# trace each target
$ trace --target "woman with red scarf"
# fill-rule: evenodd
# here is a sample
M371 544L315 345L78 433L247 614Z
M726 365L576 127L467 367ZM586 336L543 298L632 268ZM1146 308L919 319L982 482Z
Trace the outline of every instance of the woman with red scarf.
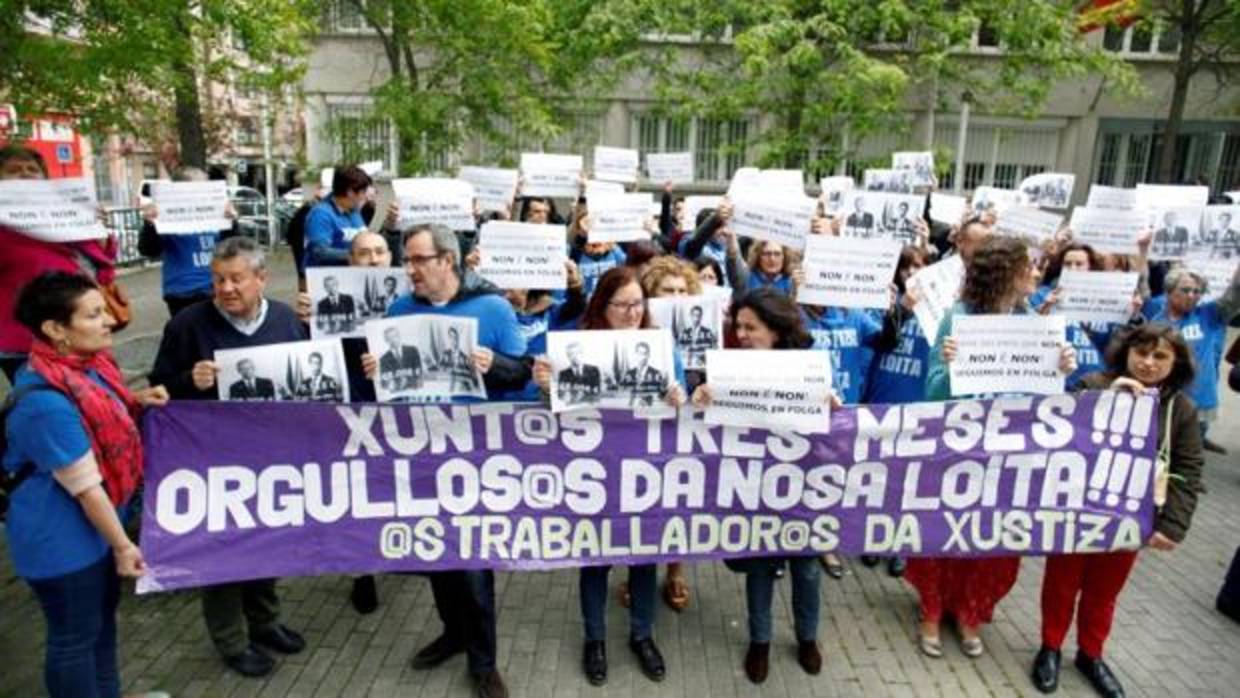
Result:
M115 698L119 693L115 619L121 577L138 577L145 571L142 554L123 529L122 516L142 476L143 450L135 420L144 406L166 404L168 394L161 385L131 394L111 353L113 321L96 284L84 275L50 271L29 282L17 296L15 318L34 335L27 363L17 371L14 386L16 402L6 421L7 446L1 466L24 479L13 489L7 526L8 547L15 571L32 587L47 620L45 683L51 698Z

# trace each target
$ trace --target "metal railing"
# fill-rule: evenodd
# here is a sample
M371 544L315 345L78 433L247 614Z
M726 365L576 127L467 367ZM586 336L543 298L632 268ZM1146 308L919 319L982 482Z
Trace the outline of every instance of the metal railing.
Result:
M144 263L145 259L138 249L138 242L142 224L141 209L137 207L108 208L106 226L118 238L117 265L123 267L138 266ZM269 247L273 247L273 241L269 237L265 210L257 215L248 215L243 211L239 211L238 227L241 234L252 238ZM276 207L277 225L277 243L282 242L288 223L295 208L278 205Z

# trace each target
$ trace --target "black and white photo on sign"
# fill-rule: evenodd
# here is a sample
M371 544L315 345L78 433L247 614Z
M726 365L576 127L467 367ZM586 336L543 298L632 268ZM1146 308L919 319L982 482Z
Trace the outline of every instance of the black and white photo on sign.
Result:
M213 359L218 368L216 383L219 400L258 400L330 402L348 402L350 398L342 344L339 339L326 339L274 344L215 351Z
M474 189L470 183L459 179L437 178L408 178L391 181L393 195L399 209L397 226L402 230L414 225L429 224L440 224L454 230L472 230L476 224L473 213Z
M634 184L637 180L639 164L639 155L638 150L605 146L595 146L593 152L593 177L599 180Z
M652 298L647 301L652 323L655 327L670 330L683 366L687 370L700 370L705 368L707 350L722 348L723 334L723 317L726 310L725 300L716 295L686 296Z
M1240 206L1228 205L1206 206L1198 236L1190 245L1189 256L1204 257L1218 259L1240 259Z
M379 320L368 324L366 328L367 351L378 361L378 367L373 379L378 401L444 402L459 397L486 398L482 375L476 367L473 356L477 344L478 322L475 318L419 314Z
M1153 234L1150 250L1150 257L1154 259L1182 259L1188 254L1191 241L1200 238L1204 206L1193 206L1189 207L1173 207L1150 210L1149 219Z
M158 210L157 230L160 235L183 234L195 234L229 229L232 224L226 214L228 200L225 180L211 181L192 181L182 182L156 181L151 184L152 200Z
M510 169L470 166L462 166L458 174L458 178L472 185L478 207L482 211L507 211L514 199L519 176L517 169Z
M685 184L694 182L694 158L692 152L671 152L669 153L647 153L646 158L647 176L651 181L661 184L665 182L670 182L674 184Z
M18 231L30 237L48 242L70 242L102 238L108 233L98 218L98 202L93 180L85 177L55 179L0 179L0 224Z
M1065 340L1065 318L1061 315L954 315L952 321L951 336L955 338L957 349L955 358L950 364L951 392L953 396L1005 393L1055 394L1064 392L1064 376L1059 370L1059 363Z
M566 261L566 226L502 221L490 221L483 224L479 234L478 247L480 260L477 270L479 275L502 289L527 289L564 290L567 284Z
M811 235L807 240L803 261L804 281L797 289L797 302L805 305L885 309L891 304L891 288L902 245L894 240L870 240L822 235Z
M864 189L868 191L908 194L912 193L914 188L912 172L908 170L886 169L867 169L864 173Z
M1130 211L1138 209L1137 198L1137 190L1133 188L1114 187L1094 184L1090 186L1086 206L1093 209L1106 209Z
M832 176L820 179L821 197L825 213L829 215L835 215L843 209L844 201L844 194L855 189L855 180L850 176Z
M583 159L581 155L541 153L522 153L520 160L520 170L523 181L522 193L527 196L564 197L575 198L578 194L578 184L583 168Z
M1133 297L1137 290L1140 275L1136 272L1119 272L1063 270L1057 284L1059 299L1053 312L1063 315L1067 320L1085 323L1125 323L1130 319Z
M830 398L832 387L832 372L829 352L814 349L798 350L712 350L707 353L707 373L711 399L703 418L707 423L744 427L790 430L801 433L828 433L830 425Z
M671 331L666 329L634 330L551 331L547 336L548 358L552 366L550 387L552 411L559 412L574 408L591 407L629 409L659 406L676 380Z
M1067 173L1040 173L1027 177L1021 181L1016 190L1020 193L1022 206L1061 210L1066 210L1070 205L1075 182L1075 175Z
M975 188L971 197L971 205L974 213L980 214L988 211L997 215L1009 209L1020 205L1020 195L1018 191L987 186L980 186Z
M340 336L363 337L363 327L367 322L384 316L391 305L400 297L410 292L408 277L399 269L388 267L311 267L306 270L307 291L311 299L310 335L315 339Z
M587 207L590 223L587 240L591 242L625 242L651 239L650 233L646 228L646 222L650 217L650 210L653 199L649 193L621 193L598 196L587 200Z
M931 186L934 182L934 162L933 153L929 151L921 151L917 152L893 152L892 157L892 169L911 172L911 183L913 187Z
M1074 241L1090 245L1097 252L1111 254L1134 255L1139 253L1138 239L1142 230L1147 227L1148 216L1144 211L1086 207L1077 206L1073 209L1069 224Z
M841 236L864 239L891 239L907 244L916 240L918 228L916 222L922 215L925 203L925 196L855 190L844 193L844 206L839 214L843 219Z

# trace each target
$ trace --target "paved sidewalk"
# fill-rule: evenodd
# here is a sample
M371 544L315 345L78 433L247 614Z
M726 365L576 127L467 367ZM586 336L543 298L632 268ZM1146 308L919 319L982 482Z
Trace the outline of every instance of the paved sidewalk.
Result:
M575 572L498 574L500 666L515 696L851 696L1037 696L1026 675L1040 638L1038 600L1043 565L1041 559L1025 559L1017 588L1000 604L995 623L984 631L988 653L977 661L966 658L948 633L942 660L928 660L915 649L916 595L902 582L856 564L841 582L823 578L824 607L820 633L825 659L823 674L810 678L796 666L787 582L779 584L771 676L760 689L747 683L740 665L746 643L743 578L717 563L689 566L693 595L691 607L681 615L660 607L655 634L669 664L668 680L658 685L644 679L626 648L627 617L614 604L608 609L610 680L605 688L591 688L580 673L581 628ZM360 617L348 603L349 579L338 577L286 580L280 585L287 623L305 634L309 646L303 654L282 659L275 673L263 680L242 679L224 669L206 639L196 592L137 598L127 593L121 605L122 676L128 690L164 689L176 696L467 696L471 688L462 656L429 673L410 670L411 654L440 631L427 581L410 575L379 578L380 611ZM1173 554L1145 551L1120 601L1107 658L1131 696L1234 696L1240 694L1240 626L1213 611L1214 596L1240 538L1240 433L1234 427L1240 414L1240 397L1228 392L1214 436L1235 455L1207 457L1206 487L1188 542ZM43 620L28 588L12 576L6 553L0 553L0 697L41 695ZM120 353L127 368L148 367L156 340L142 338L163 325L156 269L127 276L131 290L148 291L137 323L121 337ZM1075 638L1069 637L1060 696L1094 695L1070 664ZM284 281L273 285L273 295L287 299L292 288ZM290 276L278 258L277 279ZM624 572L616 570L613 588Z

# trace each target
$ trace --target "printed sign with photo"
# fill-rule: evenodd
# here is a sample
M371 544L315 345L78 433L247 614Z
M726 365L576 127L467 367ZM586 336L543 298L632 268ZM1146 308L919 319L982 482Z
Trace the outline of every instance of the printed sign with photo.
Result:
M1065 318L1061 315L1007 315L958 315L953 317L951 333L957 344L957 355L950 365L951 396L984 395L1008 393L1056 394L1064 391L1064 376L1058 369L1062 348L1065 342Z
M1206 206L1198 235L1190 245L1189 256L1196 257L1206 257L1216 259L1240 259L1240 206L1226 205Z
M225 180L195 182L176 182L156 181L151 184L152 199L158 210L156 225L157 232L162 235L181 234L194 234L231 229L232 221L225 216L228 200Z
M844 201L844 194L855 189L855 180L850 176L833 176L824 178L820 180L821 195L825 213L829 215L835 215L843 209Z
M704 419L706 423L793 431L801 433L828 433L830 425L830 397L832 389L832 372L829 352L814 349L798 350L712 350L707 353L707 372L712 399L705 411Z
M1172 185L1139 183L1136 187L1136 195L1137 205L1148 210L1154 210L1172 208L1184 208L1203 207L1209 204L1209 187L1202 185Z
M478 246L480 261L477 271L479 275L503 289L528 289L561 290L566 288L566 226L500 221L491 221L483 224L479 236Z
M914 242L917 236L917 220L921 218L925 203L925 195L916 195L854 190L844 193L844 206L839 214L843 219L841 236L862 239L886 239L908 244Z
M553 412L585 407L634 409L660 406L676 379L671 330L665 329L637 330L552 331L547 334L548 357L552 365L550 393Z
M1200 239L1204 206L1159 208L1151 210L1150 221L1153 228L1153 236L1150 251L1150 258L1160 260L1169 260L1182 259L1188 254L1190 245L1193 240Z
M389 307L400 297L410 292L408 277L401 270L391 267L311 267L306 269L307 291L311 298L311 312L310 325L312 339L332 337L363 337L363 326L369 321L384 317Z
M583 159L581 155L537 153L522 153L520 161L520 171L523 179L522 194L526 196L564 197L575 198L578 194L578 183L583 167Z
M0 180L0 224L14 229L30 237L48 242L69 242L102 238L107 232L97 217L98 203L93 180L79 177L48 180L32 180L20 179Z
M912 194L914 186L912 170L888 169L867 169L864 173L864 189L873 192L882 192L906 194Z
M473 213L474 191L473 186L464 180L441 178L410 178L393 180L391 184L395 200L399 208L398 227L403 230L415 225L430 224L443 225L453 230L473 230L476 224Z
M900 243L888 240L865 240L823 235L810 235L807 240L803 264L806 281L797 289L797 301L805 305L886 309L890 306L891 286L902 247Z
M648 177L651 181L661 184L665 182L670 182L674 184L685 184L694 182L694 158L692 152L677 152L675 153L647 153L646 160Z
M720 296L703 294L699 296L678 296L648 299L648 308L653 326L671 331L675 346L685 370L705 370L707 350L722 348L723 336L723 319L727 303Z
M892 154L892 169L911 172L911 183L913 187L931 186L934 182L934 162L933 153L928 151L920 152L896 152Z
M980 186L974 189L971 199L971 205L974 213L979 214L990 211L998 215L1009 209L1020 205L1020 195L1018 191L987 186Z
M465 166L460 168L458 178L472 185L479 209L483 211L508 211L514 198L519 176L518 170L486 167Z
M214 351L213 360L218 366L216 386L219 399L237 401L285 401L348 402L350 397L343 350L339 339L283 343Z
M1065 210L1069 207L1075 183L1075 175L1066 173L1040 173L1023 179L1017 188L1020 194L1022 206L1059 210Z
M374 321L366 325L367 351L378 360L378 368L373 380L378 401L444 402L463 397L486 399L482 375L475 366L473 354L477 345L478 323L477 318L419 314Z

